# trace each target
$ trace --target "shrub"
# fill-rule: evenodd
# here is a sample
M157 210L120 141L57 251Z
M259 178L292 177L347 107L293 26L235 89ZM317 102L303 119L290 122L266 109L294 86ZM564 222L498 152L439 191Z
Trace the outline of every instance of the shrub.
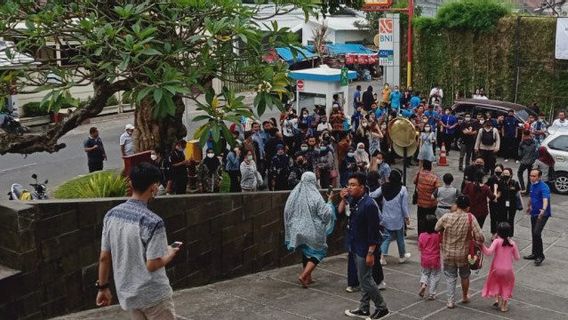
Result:
M125 104L130 104L134 102L132 98L132 91L124 91L122 95L122 103Z
M23 110L24 116L29 117L40 116L44 116L49 114L48 107L47 105L41 105L41 102L28 102L22 106Z
M55 198L62 199L89 198L126 197L128 183L124 177L114 171L102 171L93 173L67 181L56 189L54 193Z
M107 101L106 106L115 106L119 104L118 99L114 95L110 97Z

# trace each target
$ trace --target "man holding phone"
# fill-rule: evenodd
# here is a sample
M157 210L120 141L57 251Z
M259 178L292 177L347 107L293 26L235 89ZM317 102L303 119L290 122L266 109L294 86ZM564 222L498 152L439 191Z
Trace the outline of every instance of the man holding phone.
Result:
M148 202L154 198L158 191L161 176L158 168L148 163L141 163L132 169L130 175L132 196L128 201L109 210L105 216L103 225L99 263L99 276L96 285L98 291L96 302L97 306L106 306L111 304L112 294L109 288L109 274L112 266L115 285L119 303L123 309L129 311L132 319L150 319L175 320L175 312L172 297L173 292L166 274L165 267L175 256L179 250L180 242L176 242L172 246L168 246L164 221L147 207Z

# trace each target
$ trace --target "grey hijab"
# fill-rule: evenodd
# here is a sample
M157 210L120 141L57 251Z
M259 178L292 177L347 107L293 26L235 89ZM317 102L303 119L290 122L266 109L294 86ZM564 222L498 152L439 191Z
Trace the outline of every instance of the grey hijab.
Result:
M301 245L306 245L311 248L318 250L327 249L326 238L326 229L332 220L332 209L324 200L318 189L316 175L312 172L305 172L302 176L299 184L291 192L287 200L284 211L285 241L288 249L292 250Z

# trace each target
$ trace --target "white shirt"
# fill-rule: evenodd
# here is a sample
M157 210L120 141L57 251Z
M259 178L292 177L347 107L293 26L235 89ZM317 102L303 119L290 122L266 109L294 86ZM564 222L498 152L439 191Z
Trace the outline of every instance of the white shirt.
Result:
M558 130L568 130L568 119L566 119L563 121L562 121L559 119L555 119L552 124L548 129L549 133L553 133Z
M124 146L124 149L125 155L129 156L133 154L134 154L134 143L132 136L130 135L126 132L124 132L120 137L120 146Z
M330 123L328 122L324 123L319 123L316 129L318 131L316 132L321 132L325 130L332 131L332 127Z

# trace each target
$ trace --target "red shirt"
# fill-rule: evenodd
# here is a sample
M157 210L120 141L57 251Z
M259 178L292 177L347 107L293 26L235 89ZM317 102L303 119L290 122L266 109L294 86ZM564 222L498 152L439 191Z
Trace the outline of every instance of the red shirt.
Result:
M465 186L463 190L463 194L468 196L470 201L470 211L474 216L479 217L485 217L488 213L488 199L491 201L495 199L495 196L487 185L483 184L479 185L479 188L474 182L466 182Z

